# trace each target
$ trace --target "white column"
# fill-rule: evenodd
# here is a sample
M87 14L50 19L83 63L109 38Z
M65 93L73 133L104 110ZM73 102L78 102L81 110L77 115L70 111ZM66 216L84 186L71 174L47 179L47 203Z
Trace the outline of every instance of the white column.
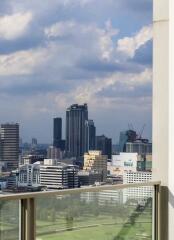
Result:
M163 188L162 188L161 211L161 240L174 240L174 0L154 0L154 14L153 18L154 28L154 36L153 59L153 180L161 180Z

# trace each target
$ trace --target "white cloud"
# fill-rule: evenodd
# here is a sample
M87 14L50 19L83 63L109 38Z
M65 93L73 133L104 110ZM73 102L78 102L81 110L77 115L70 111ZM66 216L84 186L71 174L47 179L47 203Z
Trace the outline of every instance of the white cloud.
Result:
M113 102L115 103L114 108L118 107L122 104L133 105L136 103L131 101L130 100L129 95L127 98L123 97L113 96L115 97L108 97L100 96L101 92L108 89L117 88L117 84L119 83L123 84L124 91L128 92L134 90L134 88L141 85L144 86L152 81L152 69L147 68L143 72L134 74L118 73L113 74L110 76L102 79L98 78L86 83L83 83L78 87L67 93L58 94L54 97L58 107L62 109L65 108L73 102L82 103L87 102L91 107L97 108L100 104L104 108L113 108ZM145 97L141 96L139 98L141 102L145 101L149 104L151 100L151 97Z
M101 35L99 43L102 51L102 58L106 60L110 60L111 57L114 50L113 41L112 42L112 37L117 35L119 31L118 30L113 28L112 25L111 21L109 19L105 24L105 30L104 30L102 35Z
M48 38L53 37L60 37L65 36L70 33L72 33L72 31L74 31L77 25L78 24L73 21L60 21L45 29L45 34Z
M84 87L83 85L77 88L75 92L76 99L79 99L79 101L86 102L93 100L94 96L101 92L102 91L108 88L110 88L110 89L118 83L120 82L120 83L124 84L124 88L126 89L127 88L133 87L133 88L139 85L143 85L148 83L151 82L152 78L152 70L150 69L145 69L143 72L134 74L118 73L116 73L112 75L109 77L102 79L96 79L95 81L87 83Z
M83 7L90 3L94 2L94 0L59 0L59 2L58 0L59 4L67 6L68 5L79 5Z
M0 76L2 75L6 76L9 75L17 75L30 74L34 70L36 66L38 66L44 62L48 56L48 51L47 49L39 48L37 49L35 49L23 51L19 51L11 54L5 55L0 55Z
M30 12L27 12L23 13L16 13L12 15L5 15L1 17L0 18L0 38L7 40L12 40L21 36L24 34L32 19L32 13Z
M152 26L150 25L148 26L144 26L137 34L132 37L126 37L122 39L119 39L117 43L117 50L122 53L131 58L133 58L135 54L136 50L137 50L143 45L147 42L152 39Z
M83 50L87 49L88 47L91 51L91 54L95 54L99 56L101 58L109 61L114 51L114 45L112 39L112 37L116 36L118 33L118 29L113 28L112 25L111 21L109 20L105 22L105 26L104 28L100 28L98 27L94 24L82 24L72 20L70 21L61 21L56 23L49 27L45 28L45 34L49 39L59 37L66 37L70 36L71 38L71 43L69 43L73 46L74 44L80 48L80 46L83 46ZM89 53L88 51L88 55L90 55Z

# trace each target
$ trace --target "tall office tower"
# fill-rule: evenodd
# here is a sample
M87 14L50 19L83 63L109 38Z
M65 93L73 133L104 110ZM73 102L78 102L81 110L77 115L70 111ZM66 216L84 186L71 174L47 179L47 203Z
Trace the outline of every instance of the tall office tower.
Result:
M36 148L37 146L37 139L36 138L32 138L31 146L32 148Z
M128 131L124 131L120 132L119 144L120 152L125 152L126 148L126 143L128 142L132 142L136 141L137 135L135 131L131 130L126 130Z
M136 141L137 135L137 133L135 131L131 130L126 130L128 131L124 131L120 132L120 137L119 142L120 152L125 152L126 147L126 143L128 142L132 142Z
M81 105L75 104L67 108L66 115L66 151L68 156L73 157L78 157L76 158L83 156L85 151L85 121L88 120L88 108L87 104Z
M110 138L108 138L104 135L100 136L97 136L96 139L96 150L98 150L102 151L103 156L104 155L107 155L109 160L110 158L111 160L112 154L112 139Z
M62 118L54 118L53 121L53 146L57 148L61 148L62 134Z
M17 168L18 167L19 159L19 124L12 124L6 123L8 124L1 124L1 130L0 128L1 138L1 152L0 150L1 155L0 160L1 158L2 163L6 170L10 171Z
M95 150L95 142L96 132L96 128L94 124L94 121L92 120L87 120L85 123L85 152L88 152L90 150Z

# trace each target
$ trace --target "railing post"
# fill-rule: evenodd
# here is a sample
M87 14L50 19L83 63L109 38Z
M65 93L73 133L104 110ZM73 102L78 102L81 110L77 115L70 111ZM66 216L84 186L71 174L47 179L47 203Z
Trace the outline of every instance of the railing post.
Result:
M33 198L30 198L26 199L22 199L21 202L21 211L20 236L20 240L35 240L36 238L36 223L35 206L35 199Z
M160 213L160 185L154 185L154 199L153 204L154 208L153 213L154 213L153 218L153 229L154 233L153 231L154 240L159 240L160 238L160 234L159 232L160 228L159 224L160 226L160 217L159 219Z

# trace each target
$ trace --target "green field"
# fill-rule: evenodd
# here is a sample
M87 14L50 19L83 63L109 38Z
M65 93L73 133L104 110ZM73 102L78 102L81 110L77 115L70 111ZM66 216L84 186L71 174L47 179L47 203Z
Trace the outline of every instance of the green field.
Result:
M37 240L98 240L142 240L140 239L148 240L152 239L152 227L151 212L149 208L148 211L144 211L140 213L138 213L135 219L131 221L131 218L124 219L107 215L102 215L96 216L92 215L88 215L81 217L76 218L71 225L67 225L66 221L62 218L62 214L60 212L60 218L55 221L51 223L48 221L37 221Z
M105 202L99 203L98 198L94 195L92 200L88 201L84 201L79 194L60 198L55 197L51 198L38 199L36 203L36 230L37 240L144 240L152 240L152 199L150 198L146 201L145 205L141 205L137 201L133 200L128 201L123 204L122 202ZM0 203L0 239L9 240L15 240L18 238L19 228L18 222L19 216L18 202L9 201L5 205L4 202Z
M143 228L144 228L144 232L142 231L142 227L140 227L139 223L133 226L129 225L125 226L124 227L120 225L108 226L104 226L92 227L78 230L68 231L61 233L56 234L56 233L48 235L38 237L37 240L70 240L68 239L75 240L133 240L146 239L150 240L151 238L151 224L142 224Z

